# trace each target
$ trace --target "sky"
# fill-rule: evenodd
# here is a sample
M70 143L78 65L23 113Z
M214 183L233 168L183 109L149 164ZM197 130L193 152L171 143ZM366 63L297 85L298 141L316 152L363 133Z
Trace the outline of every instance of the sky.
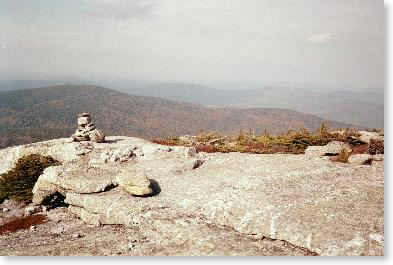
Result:
M378 0L159 0L0 0L0 79L37 79L72 76L90 80L101 79L118 79L207 83L228 83L233 82L315 84L328 87L384 88L384 12L384 1Z

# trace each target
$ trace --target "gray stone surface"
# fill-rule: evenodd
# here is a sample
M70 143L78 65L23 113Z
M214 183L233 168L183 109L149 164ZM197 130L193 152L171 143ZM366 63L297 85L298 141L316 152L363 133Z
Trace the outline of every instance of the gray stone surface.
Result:
M373 156L368 154L354 154L356 155L351 155L348 160L349 163L353 165L360 165L371 164L373 160Z
M126 191L132 195L140 196L144 196L153 194L152 186L150 181L143 169L137 166L132 167L132 168L120 171L116 174L115 179L116 183Z
M375 154L377 155L373 155L373 160L376 161L384 161L384 154Z
M280 154L266 155L231 153L196 153L194 148L161 146L141 139L124 137L108 137L108 142L100 144L92 143L84 155L75 155L76 149L65 146L63 138L50 142L60 147L47 147L48 143L36 144L35 150L51 153L55 150L67 150L61 157L64 165L45 170L35 188L35 195L51 190L64 193L70 212L77 215L86 222L94 225L113 224L122 224L129 228L140 227L156 238L165 234L173 247L185 244L184 237L196 244L205 244L204 239L208 234L220 239L220 230L205 227L225 227L245 237L237 241L239 247L248 242L246 238L278 240L319 255L384 255L384 170L383 161L373 161L372 165L362 166L332 162L326 157L303 155L288 155ZM142 169L151 181L154 197L134 197L120 186L115 177L121 172L131 172L137 168ZM233 247L225 250L218 241L209 241L214 250L215 244L222 254L243 255L249 252L239 252L239 248ZM122 161L118 159L111 161L109 154L122 154L131 151L133 155ZM207 255L215 252L205 248L195 248L197 252L187 251L182 253ZM21 153L20 147L8 149L7 154L17 159L15 152ZM198 160L202 161L198 167L194 167ZM7 157L8 165L13 163Z
M305 151L305 155L310 156L318 156L335 155L339 154L343 149L350 153L352 151L350 145L343 142L333 141L324 146L309 146Z
M168 219L157 214L161 209L156 209L156 214L151 216L152 222L140 222L130 227L109 225L111 226L88 225L80 219L85 218L95 218L91 213L77 213L83 218L79 219L71 211L78 211L77 207L72 206L68 208L56 208L44 214L48 219L47 223L35 226L34 231L24 230L9 234L0 234L0 255L27 256L52 256L56 255L65 256L98 256L109 255L123 256L182 255L207 255L211 256L224 255L262 255L277 256L290 255L295 256L316 255L304 248L298 247L284 241L265 238L261 239L254 236L240 233L230 228L209 223L202 219L196 218L190 215L186 216L175 215ZM8 219L13 211L5 213L0 213L0 219Z
M47 210L46 206L40 205L36 205L38 206L31 205L33 206L29 206L24 209L24 212L26 216L28 215L32 215L37 213L44 212Z
M376 132L360 131L360 140L364 142L369 144L371 140L371 139L380 140L384 140L384 136L379 133Z

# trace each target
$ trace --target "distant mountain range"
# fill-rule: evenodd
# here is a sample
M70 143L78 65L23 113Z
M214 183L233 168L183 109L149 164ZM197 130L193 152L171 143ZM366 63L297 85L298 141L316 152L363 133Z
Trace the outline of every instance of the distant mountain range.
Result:
M131 94L145 96L154 96L173 100L212 106L244 108L281 108L290 109L310 114L316 115L323 118L347 123L356 124L366 127L373 128L384 128L384 95L379 93L343 91L323 92L297 88L275 87L266 87L258 89L240 90L231 90L217 89L193 84L177 83L163 83L140 86L134 86L127 88L123 87L119 90Z
M32 80L0 81L0 91L8 91L19 89L69 84L76 85L97 85L107 87L133 95L158 97L175 101L179 101L210 106L242 108L279 108L290 109L332 120L347 123L355 124L366 127L373 128L384 128L384 97L383 93L344 91L330 91L304 89L297 87L264 87L260 88L231 90L214 88L195 84L181 83L157 83L140 80L102 80L94 82L73 78L68 78L63 80Z
M277 133L302 127L312 130L316 130L324 120L316 116L286 109L262 108L249 108L245 109L227 108L216 108L193 104L172 101L156 97L134 96L106 88L86 85L65 85L44 88L26 89L0 92L0 148L13 145L69 136L75 131L77 114L85 111L90 112L98 128L102 129L107 135L121 135L148 138L176 136L184 134L198 134L201 130L231 133L238 133L240 129L246 130L251 129L258 133L262 133L265 130L272 133ZM353 127L349 124L329 121L330 127L335 128ZM211 93L204 96L211 97Z
M93 83L92 82L84 80L73 78L64 78L66 79L46 80L0 80L0 91L10 91L22 89L26 89L37 88L53 86L58 85L90 85Z

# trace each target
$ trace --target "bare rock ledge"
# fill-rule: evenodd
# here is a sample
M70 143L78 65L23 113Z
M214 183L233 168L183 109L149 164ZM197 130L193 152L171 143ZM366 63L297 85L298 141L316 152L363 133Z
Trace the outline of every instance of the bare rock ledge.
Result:
M87 223L96 225L113 224L122 224L128 227L134 227L142 224L146 227L154 227L153 231L176 231L178 237L172 236L171 243L191 233L195 240L206 240L206 231L213 237L215 232L206 229L212 226L227 227L240 234L263 238L278 239L320 255L384 255L384 171L383 158L368 165L334 163L325 157L306 155L288 155L282 154L264 155L233 153L196 153L194 148L161 146L141 139L120 136L107 138L105 143L79 142L68 143L66 138L4 149L0 150L0 173L10 170L18 158L28 153L39 153L52 156L62 162L61 166L46 169L34 188L34 203L45 204L45 198L56 192L65 197L69 212L77 215ZM171 230L163 225L171 221ZM230 253L230 247L226 254L242 255L242 253ZM198 226L192 225L199 219Z

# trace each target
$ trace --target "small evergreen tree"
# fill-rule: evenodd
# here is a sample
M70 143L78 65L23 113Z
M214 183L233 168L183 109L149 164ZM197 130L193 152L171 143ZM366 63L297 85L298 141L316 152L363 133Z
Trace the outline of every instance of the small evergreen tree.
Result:
M318 128L318 133L320 136L321 137L328 137L330 134L330 130L328 126L328 124L325 120L321 125L319 129Z
M18 201L30 201L33 195L32 190L38 178L43 172L46 167L52 166L59 165L59 162L49 156L44 156L37 154L30 154L23 157L18 160L14 168L6 173L0 175L0 203L7 199L12 199Z

